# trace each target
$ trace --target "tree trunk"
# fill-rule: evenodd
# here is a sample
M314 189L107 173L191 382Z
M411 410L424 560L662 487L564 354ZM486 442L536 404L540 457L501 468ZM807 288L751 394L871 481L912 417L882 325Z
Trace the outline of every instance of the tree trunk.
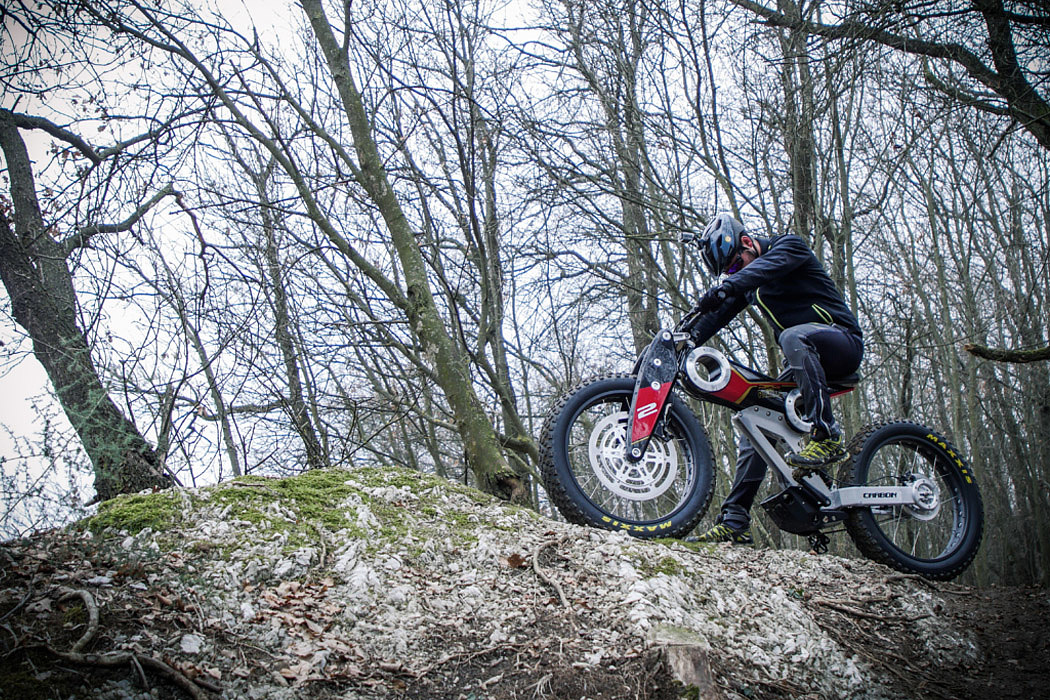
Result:
M807 34L793 27L779 34L784 59L781 71L781 78L784 95L784 130L785 149L789 157L793 206L792 232L809 241L815 248L822 243L823 236L816 230L817 218L816 185L814 180L815 168L815 141L812 123L814 118L813 95L813 85L806 46ZM800 19L800 7L789 0L778 0L779 9L786 15L796 20Z
M263 250L267 274L272 290L272 303L275 327L275 338L283 360L287 385L287 396L282 398L287 413L304 446L308 466L312 469L329 466L328 456L323 449L312 422L305 398L298 356L291 330L293 322L285 288L282 269L280 264L276 236L276 224L271 213L273 204L269 201L264 176L252 172L258 195L263 228L264 245Z
M403 273L407 289L405 310L411 329L419 340L453 413L457 429L463 441L466 460L480 488L510 500L523 500L529 496L522 479L514 473L503 454L494 428L473 388L468 359L465 352L448 333L430 289L425 261L415 236L390 183L371 131L371 126L358 89L350 73L346 54L341 50L319 0L303 0L302 4L325 57L339 93L350 127L359 164L358 181L378 209L387 227Z
M45 369L65 413L81 440L94 468L97 497L102 500L148 488L169 486L169 480L161 474L154 450L111 400L94 366L86 339L78 324L75 292L64 249L45 228L35 190L35 180L25 144L16 126L0 114L0 144L6 159L11 191L12 212L0 212L0 275L11 299L14 318L26 331L32 340L35 357Z

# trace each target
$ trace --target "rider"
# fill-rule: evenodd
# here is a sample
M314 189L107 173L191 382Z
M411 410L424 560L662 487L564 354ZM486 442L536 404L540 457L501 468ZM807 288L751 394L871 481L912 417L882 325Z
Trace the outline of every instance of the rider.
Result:
M803 449L786 457L798 479L846 456L842 432L831 411L827 378L841 378L856 372L863 355L862 335L858 322L835 285L806 243L795 234L766 238L746 234L743 225L729 214L719 214L708 224L698 241L704 263L714 275L726 275L725 279L705 293L696 306L697 318L691 332L698 345L707 341L751 303L756 303L772 326L787 363L788 371L800 389L807 420L814 426L809 440ZM744 436L740 437L735 480L715 525L690 541L752 544L749 512L768 467Z

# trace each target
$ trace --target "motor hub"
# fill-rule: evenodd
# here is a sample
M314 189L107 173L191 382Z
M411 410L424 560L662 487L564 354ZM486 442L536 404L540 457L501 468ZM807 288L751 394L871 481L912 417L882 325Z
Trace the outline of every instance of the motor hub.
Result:
M939 512L941 503L939 486L934 480L924 476L916 476L911 484L916 496L917 504L905 506L904 510L912 517L919 520L928 521L936 517Z

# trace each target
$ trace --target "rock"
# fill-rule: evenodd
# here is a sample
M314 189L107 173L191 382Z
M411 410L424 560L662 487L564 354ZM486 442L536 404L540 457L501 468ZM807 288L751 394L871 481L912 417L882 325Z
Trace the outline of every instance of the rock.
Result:
M201 653L204 645L204 639L196 634L187 634L182 636L180 643L180 648L183 653L195 655Z

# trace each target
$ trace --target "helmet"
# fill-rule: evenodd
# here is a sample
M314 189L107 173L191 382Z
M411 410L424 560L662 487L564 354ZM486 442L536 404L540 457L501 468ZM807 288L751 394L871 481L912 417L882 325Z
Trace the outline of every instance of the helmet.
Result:
M740 252L742 248L741 238L744 233L744 226L729 214L720 213L710 221L699 238L699 245L702 259L712 274L719 275L723 273L728 265Z

